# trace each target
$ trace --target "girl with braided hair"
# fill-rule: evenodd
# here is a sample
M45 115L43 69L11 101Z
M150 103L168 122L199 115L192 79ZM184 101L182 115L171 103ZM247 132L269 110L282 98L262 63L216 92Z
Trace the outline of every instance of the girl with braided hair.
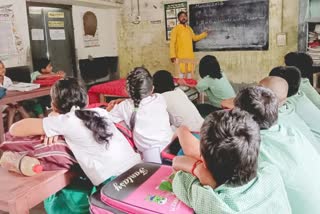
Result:
M14 124L10 129L10 133L14 136L20 136L45 135L51 139L55 136L61 135L65 137L66 142L75 156L81 168L94 185L98 185L112 176L117 176L141 161L140 156L134 152L123 135L117 129L110 119L110 114L105 110L100 108L88 109L84 109L87 105L87 94L85 89L80 85L76 79L69 78L65 80L61 80L55 83L51 89L51 95L53 112L50 116L43 119L33 118L22 120Z
M170 126L169 117L165 100L161 94L153 93L153 80L148 70L142 67L137 67L128 74L126 86L130 98L118 104L111 110L112 120L116 123L124 121L128 127L132 130L135 144L138 150L142 153L143 159L146 162L152 162L161 163L160 153L164 147L170 143L173 133Z

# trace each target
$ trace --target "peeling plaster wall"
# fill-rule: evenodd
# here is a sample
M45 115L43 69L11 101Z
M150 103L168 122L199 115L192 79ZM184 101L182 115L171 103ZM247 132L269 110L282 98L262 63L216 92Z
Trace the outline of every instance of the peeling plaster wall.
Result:
M121 15L118 22L120 30L118 38L119 40L119 57L120 61L119 65L121 76L125 77L128 72L136 66L145 65L153 74L156 70L163 69L173 71L174 67L169 60L169 44L165 38L165 34L164 11L163 4L177 1L140 0L140 8L141 22L138 24L132 24L133 17L137 15L137 0L126 0L121 11ZM269 51L230 51L208 52L196 52L196 57L199 61L205 54L214 54L218 59L222 68L233 82L249 82L258 81L267 75L273 67L283 64L283 57L288 51L297 51L298 29L298 10L299 4L298 0L284 0L283 21L283 32L287 32L287 46L282 47L278 47L276 43L276 37L277 33L281 32L281 9L282 7L281 0L270 0L269 21ZM200 3L211 1L195 0L189 0L188 4Z

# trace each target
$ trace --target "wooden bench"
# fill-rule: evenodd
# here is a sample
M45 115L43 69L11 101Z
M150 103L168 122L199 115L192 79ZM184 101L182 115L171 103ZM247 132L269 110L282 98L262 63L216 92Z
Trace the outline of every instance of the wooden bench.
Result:
M76 174L72 172L64 170L56 171L51 171L43 172L38 175L31 177L27 177L14 173L9 172L1 168L0 169L0 210L8 212L11 214L25 214L29 213L29 209L33 208L35 206L40 203L51 195L57 192L69 184Z

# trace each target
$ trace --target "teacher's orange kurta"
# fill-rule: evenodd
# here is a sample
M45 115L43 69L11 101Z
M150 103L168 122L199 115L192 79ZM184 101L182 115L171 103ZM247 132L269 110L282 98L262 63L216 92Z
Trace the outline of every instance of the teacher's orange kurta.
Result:
M207 33L205 32L198 35L195 35L191 27L187 25L178 24L171 32L170 49L170 58L183 58L194 59L193 45L192 41L198 41L206 37L207 37ZM183 74L185 69L182 69ZM181 66L181 68L183 67L185 66Z

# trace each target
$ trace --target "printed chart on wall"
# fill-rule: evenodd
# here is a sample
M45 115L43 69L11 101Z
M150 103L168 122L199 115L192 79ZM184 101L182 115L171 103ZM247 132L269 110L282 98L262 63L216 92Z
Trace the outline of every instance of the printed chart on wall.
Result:
M8 5L4 6L1 6L0 9L0 40L0 59L4 60L12 57L17 54L23 50L23 45L21 39L17 34L14 19L13 5Z
M83 15L83 19L84 39L84 46L85 48L92 47L98 47L100 46L99 42L98 23L97 17L94 13L90 11L86 11Z
M178 20L177 16L180 11L184 11L187 12L187 2L180 2L178 3L165 4L164 6L165 14L166 35L166 39L169 40L170 40L170 38L171 30L178 24Z

